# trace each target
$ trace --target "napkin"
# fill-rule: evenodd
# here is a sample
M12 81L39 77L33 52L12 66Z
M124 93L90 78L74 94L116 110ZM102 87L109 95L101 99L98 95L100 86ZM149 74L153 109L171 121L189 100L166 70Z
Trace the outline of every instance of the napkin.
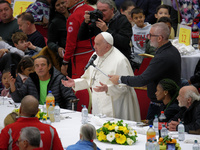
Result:
M91 120L95 125L99 126L103 126L104 123L108 121L104 120L97 116L93 116L92 115Z

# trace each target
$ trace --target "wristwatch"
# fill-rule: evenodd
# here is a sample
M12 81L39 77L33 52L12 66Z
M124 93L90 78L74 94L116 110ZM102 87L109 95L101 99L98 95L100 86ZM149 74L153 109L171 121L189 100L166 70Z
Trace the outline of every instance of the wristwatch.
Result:
M122 83L121 80L121 75L118 80L118 83L121 84Z

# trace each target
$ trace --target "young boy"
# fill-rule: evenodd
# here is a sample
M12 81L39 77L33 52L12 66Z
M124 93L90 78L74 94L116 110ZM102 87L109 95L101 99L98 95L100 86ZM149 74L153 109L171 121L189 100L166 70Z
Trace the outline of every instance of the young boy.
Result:
M170 18L170 7L166 5L163 4L163 5L158 6L156 10L155 18L157 18L157 22L161 17L166 17ZM174 29L171 27L171 32L169 38L170 39L174 39L175 35Z
M145 41L148 39L147 37L151 28L151 26L148 22L144 23L145 17L143 10L137 7L133 9L132 8L131 15L132 19L135 24L132 28L133 35L132 38L133 49L133 54L135 58L132 60L136 63L140 65L143 59L143 57L138 55L139 54L145 53L145 49L146 45Z
M4 88L1 92L1 96L4 96L11 97L9 93L9 91L10 85L8 81L8 77L10 72L9 70L4 70L2 74L2 83L4 87Z
M32 56L36 54L40 51L42 51L40 50L43 49L38 47L33 45L30 41L28 43L27 40L28 39L26 34L22 32L16 32L16 33L12 35L12 40L14 44L15 47L25 52L26 55ZM31 49L31 51L27 50L30 49Z

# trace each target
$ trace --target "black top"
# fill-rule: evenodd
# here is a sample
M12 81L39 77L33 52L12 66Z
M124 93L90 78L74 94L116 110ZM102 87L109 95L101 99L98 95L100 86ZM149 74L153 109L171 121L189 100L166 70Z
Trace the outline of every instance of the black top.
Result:
M61 47L65 49L67 33L66 27L66 23L67 19L62 14L58 13L56 13L54 17L50 23L48 29L48 40L47 44L49 48L55 52L58 52L58 48Z
M169 42L160 47L156 52L155 56L151 61L149 65L145 71L140 75L136 76L122 76L121 79L122 83L126 84L133 87L139 87L147 85L147 89L148 97L154 102L161 103L161 101L157 101L155 94L157 85L159 81L163 79L168 78L176 82L177 85L180 85L181 73L181 57L179 51L172 45L170 41Z
M27 35L28 39L27 41L29 41L35 46L42 48L46 46L44 38L40 33L39 31L35 31L35 32L29 35Z

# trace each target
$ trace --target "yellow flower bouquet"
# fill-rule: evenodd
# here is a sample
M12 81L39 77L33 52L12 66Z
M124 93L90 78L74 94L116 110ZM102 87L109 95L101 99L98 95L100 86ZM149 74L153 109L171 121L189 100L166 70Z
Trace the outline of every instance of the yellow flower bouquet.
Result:
M128 124L123 123L123 120L121 120L116 123L108 121L106 124L105 122L102 128L97 129L97 139L100 141L104 142L108 142L112 144L130 145L131 145L136 142L137 132L131 128Z

